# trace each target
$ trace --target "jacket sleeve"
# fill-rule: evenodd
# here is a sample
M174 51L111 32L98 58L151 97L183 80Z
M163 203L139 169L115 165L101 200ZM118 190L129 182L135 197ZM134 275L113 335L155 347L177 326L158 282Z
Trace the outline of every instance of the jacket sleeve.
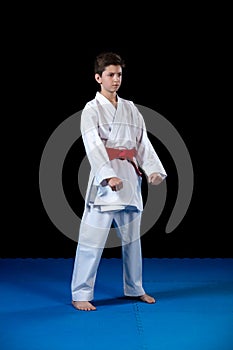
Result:
M135 105L135 107L139 125L138 129L137 148L137 156L136 158L139 165L144 171L145 172L147 176L155 172L160 174L163 178L164 179L167 175L167 174L159 157L149 139L148 136L145 123L143 117L139 111Z
M116 173L111 166L107 152L103 143L98 133L98 114L96 108L91 106L87 104L84 108L81 117L81 132L86 154L90 164L92 173L94 174L97 184L105 186L107 184L105 180L112 177L117 177Z

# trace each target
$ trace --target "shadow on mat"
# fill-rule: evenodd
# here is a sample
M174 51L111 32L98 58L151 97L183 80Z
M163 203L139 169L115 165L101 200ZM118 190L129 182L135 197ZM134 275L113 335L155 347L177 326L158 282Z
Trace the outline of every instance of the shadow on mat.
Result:
M139 301L138 298L122 296L123 297L119 297L108 299L102 299L94 301L93 304L96 306L110 305L117 306L115 305L131 304L132 302L136 303L135 302Z

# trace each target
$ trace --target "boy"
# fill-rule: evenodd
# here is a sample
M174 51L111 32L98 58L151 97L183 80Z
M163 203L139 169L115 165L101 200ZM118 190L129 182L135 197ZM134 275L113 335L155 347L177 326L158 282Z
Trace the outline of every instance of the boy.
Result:
M94 99L88 102L84 108L81 117L81 132L87 156L91 166L85 201L85 207L81 223L71 285L72 297L72 305L79 310L91 311L96 309L92 302L94 295L94 287L98 267L111 225L113 222L122 243L123 276L124 296L135 297L144 302L151 304L157 302L153 297L145 293L142 284L142 263L140 233L140 225L143 206L141 191L141 183L142 179L139 167L148 175L148 182L154 185L160 184L167 175L160 160L148 138L143 118L139 111L132 101L121 99L117 93L122 83L122 70L125 66L124 62L118 54L111 52L106 52L97 56L95 62L95 79L100 87Z

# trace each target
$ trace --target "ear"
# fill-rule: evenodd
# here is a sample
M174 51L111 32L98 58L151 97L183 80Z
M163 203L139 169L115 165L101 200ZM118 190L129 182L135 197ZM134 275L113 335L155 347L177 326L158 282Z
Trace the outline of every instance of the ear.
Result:
M100 75L96 73L95 76L95 80L99 83L101 83L101 76Z

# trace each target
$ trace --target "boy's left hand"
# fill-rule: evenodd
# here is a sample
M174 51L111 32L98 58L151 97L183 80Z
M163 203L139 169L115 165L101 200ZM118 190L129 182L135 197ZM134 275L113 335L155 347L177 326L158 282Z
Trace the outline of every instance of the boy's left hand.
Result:
M153 173L149 175L148 178L148 182L152 184L153 185L159 185L163 180L162 176L158 173Z

